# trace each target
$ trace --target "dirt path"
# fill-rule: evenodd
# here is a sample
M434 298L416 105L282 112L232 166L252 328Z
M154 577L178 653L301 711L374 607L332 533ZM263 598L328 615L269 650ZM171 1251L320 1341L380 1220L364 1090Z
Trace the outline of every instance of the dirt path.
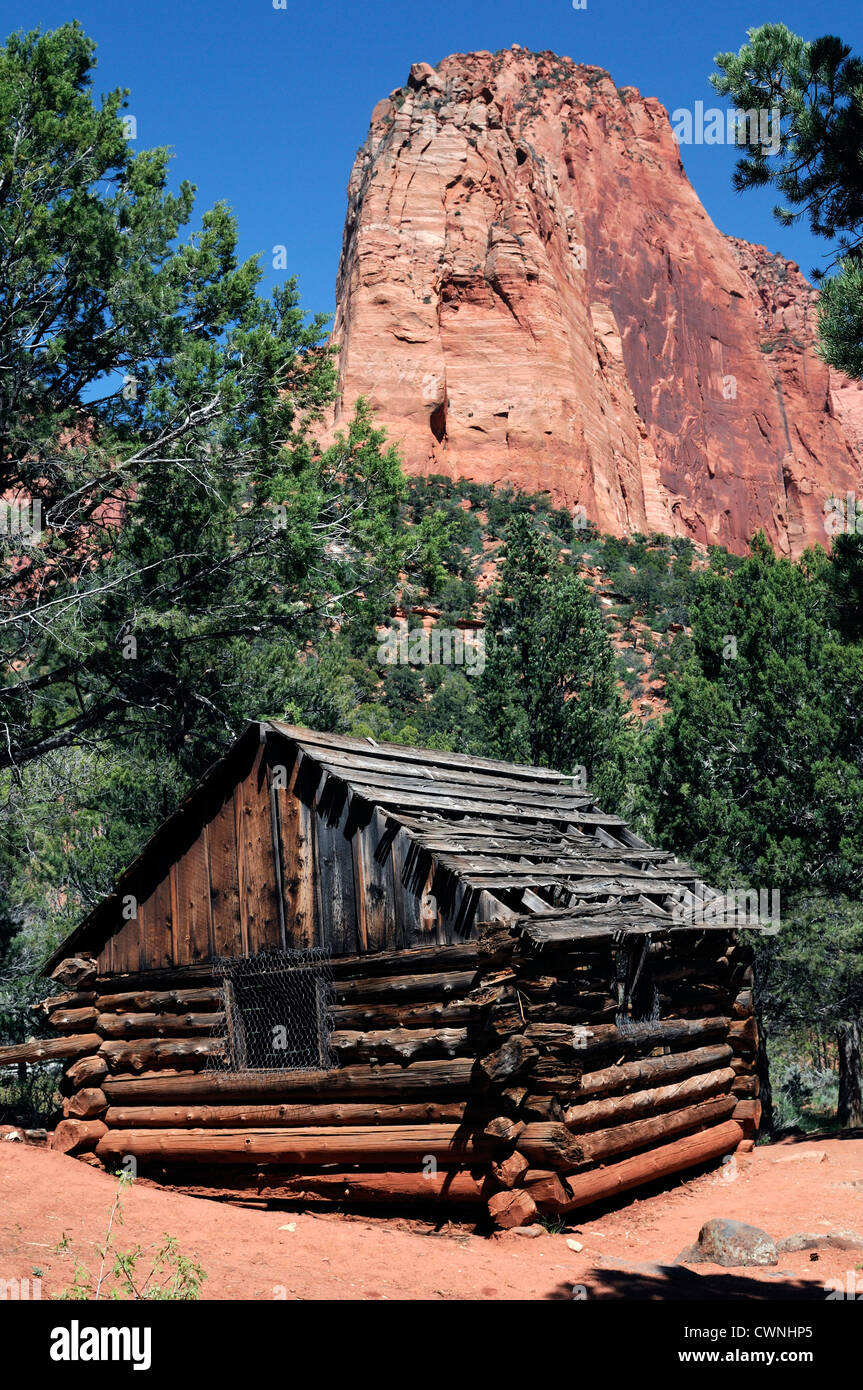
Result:
M488 1238L473 1234L470 1226L449 1224L441 1231L410 1220L248 1209L179 1195L138 1183L124 1196L125 1222L116 1235L118 1247L155 1247L166 1231L178 1237L182 1252L194 1257L206 1271L205 1299L572 1299L572 1285L584 1286L587 1297L825 1297L825 1280L842 1279L863 1262L863 1253L823 1250L814 1262L807 1251L781 1256L778 1268L727 1271L703 1264L691 1272L663 1270L711 1217L729 1217L761 1226L777 1239L799 1232L853 1231L863 1237L863 1139L785 1144L740 1157L736 1163L680 1183L614 1211L594 1212L585 1220L574 1218L566 1232L528 1237L509 1234ZM29 1278L41 1268L43 1298L70 1286L76 1257L97 1268L97 1247L103 1239L116 1185L114 1179L75 1160L19 1143L0 1142L0 1279ZM61 1255L55 1247L65 1233L69 1249ZM567 1246L567 1239L582 1243L580 1253ZM863 1269L856 1275L863 1295Z

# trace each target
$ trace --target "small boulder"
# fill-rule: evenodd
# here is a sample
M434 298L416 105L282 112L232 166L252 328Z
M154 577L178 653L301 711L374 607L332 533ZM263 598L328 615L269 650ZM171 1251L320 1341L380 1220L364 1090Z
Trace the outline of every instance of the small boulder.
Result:
M699 1232L698 1246L707 1260L723 1267L776 1265L778 1261L777 1248L771 1237L764 1231L748 1224L721 1218L717 1218L707 1221Z

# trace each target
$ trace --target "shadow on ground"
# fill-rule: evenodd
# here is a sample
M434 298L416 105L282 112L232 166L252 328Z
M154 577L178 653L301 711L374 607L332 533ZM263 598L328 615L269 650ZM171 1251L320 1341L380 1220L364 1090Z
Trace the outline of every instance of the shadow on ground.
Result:
M807 1281L784 1278L757 1279L736 1273L700 1275L684 1267L640 1264L609 1269L595 1268L589 1273L589 1283L585 1286L570 1282L558 1285L546 1298L558 1301L570 1301L579 1297L581 1288L586 1287L587 1300L684 1301L771 1301L786 1300L824 1302L826 1293L820 1285Z

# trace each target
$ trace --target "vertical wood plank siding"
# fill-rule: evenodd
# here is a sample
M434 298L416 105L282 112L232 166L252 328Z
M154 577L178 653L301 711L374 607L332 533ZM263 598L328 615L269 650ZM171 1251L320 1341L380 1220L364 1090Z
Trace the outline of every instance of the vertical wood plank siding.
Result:
M176 841L173 862L165 862L155 883L148 881L135 917L125 922L118 910L115 927L98 954L99 970L121 972L195 964L217 956L246 955L269 949L322 946L336 956L448 943L469 938L482 897L448 872L436 871L433 857L394 820L286 740L272 734L236 769L233 783L214 790L205 809L204 822L190 842Z

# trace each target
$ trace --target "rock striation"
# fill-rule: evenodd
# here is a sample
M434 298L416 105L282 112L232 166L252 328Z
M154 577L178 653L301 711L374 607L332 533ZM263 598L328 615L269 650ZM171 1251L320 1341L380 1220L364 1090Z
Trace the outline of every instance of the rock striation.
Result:
M407 85L377 104L350 178L333 337L340 348L339 398L332 425L342 429L361 394L401 447L408 471L549 491L560 505L583 508L603 531L680 534L742 552L760 527L778 550L795 555L824 536L824 502L831 494L863 493L863 389L827 369L815 353L816 295L795 264L717 231L685 175L667 114L659 102L615 85L606 71L518 48L448 57L437 68L415 63Z

